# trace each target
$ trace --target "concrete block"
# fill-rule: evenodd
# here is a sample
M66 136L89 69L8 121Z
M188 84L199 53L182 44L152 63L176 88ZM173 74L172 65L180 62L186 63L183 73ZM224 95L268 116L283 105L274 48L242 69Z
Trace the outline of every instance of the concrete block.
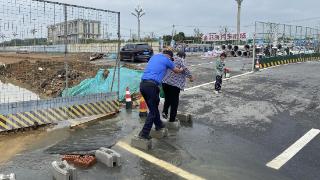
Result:
M168 129L166 128L162 128L161 130L157 131L154 129L151 130L150 135L152 138L160 139L168 136Z
M191 122L192 121L192 117L191 114L187 113L178 112L176 117L179 121L184 122Z
M121 158L120 154L115 151L114 150L102 147L94 153L98 161L104 164L109 167L113 167L120 166L121 164Z
M16 180L15 175L16 174L12 173L8 175L0 174L0 180Z
M67 161L56 161L52 162L51 170L53 177L54 180L77 180L77 174L76 169L68 164Z
M131 146L144 150L148 150L152 149L152 140L150 140L142 139L137 136L133 137L135 138L132 138L131 142Z
M180 129L180 121L176 120L178 121L172 122L167 122L166 127L171 130L176 130Z

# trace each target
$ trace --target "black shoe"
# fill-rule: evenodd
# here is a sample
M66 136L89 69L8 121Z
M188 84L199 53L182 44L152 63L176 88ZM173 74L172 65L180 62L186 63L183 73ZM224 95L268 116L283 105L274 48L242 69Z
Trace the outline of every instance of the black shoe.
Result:
M145 136L146 135L142 135L142 133L139 133L138 137L141 139L147 140L151 140L153 138L149 135Z
M162 127L158 128L155 128L156 131L159 131L165 128L165 125L163 123Z
M163 112L162 115L163 118L166 119L168 118L168 115L167 114Z

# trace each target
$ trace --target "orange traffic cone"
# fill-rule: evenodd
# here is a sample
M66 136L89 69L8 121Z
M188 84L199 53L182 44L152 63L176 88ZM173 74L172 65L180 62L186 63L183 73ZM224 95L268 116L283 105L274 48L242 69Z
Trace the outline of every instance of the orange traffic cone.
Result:
M260 66L258 58L255 65L255 69L258 70L260 69Z
M139 117L147 117L148 113L147 112L147 106L145 101L143 97L143 96L140 95L140 101L139 99L140 103L139 112Z
M129 87L127 87L126 90L126 96L125 94L126 102L126 109L132 109L132 103L131 96L129 91Z

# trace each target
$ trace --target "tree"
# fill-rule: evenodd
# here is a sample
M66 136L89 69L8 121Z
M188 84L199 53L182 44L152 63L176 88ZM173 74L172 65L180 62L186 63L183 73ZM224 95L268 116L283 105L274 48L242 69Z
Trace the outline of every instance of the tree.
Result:
M202 40L203 32L202 34L199 28L195 28L194 31L194 36L193 37L189 37L197 43L200 43Z
M177 42L181 42L185 40L185 34L182 32L177 33L179 34L174 35L173 39Z
M163 41L167 44L168 42L169 44L172 39L172 36L170 35L165 35L163 37Z

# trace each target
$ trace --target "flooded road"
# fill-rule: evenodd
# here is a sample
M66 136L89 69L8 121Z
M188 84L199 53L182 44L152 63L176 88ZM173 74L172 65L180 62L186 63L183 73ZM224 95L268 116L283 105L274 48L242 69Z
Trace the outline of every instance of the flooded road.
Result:
M170 131L168 137L160 140L154 139L153 149L145 153L169 163L186 171L206 179L233 180L266 180L275 179L283 180L318 179L319 175L318 169L320 156L318 152L320 146L319 135L280 170L270 169L266 164L312 128L319 128L320 124L318 120L320 113L319 75L318 71L320 62L307 63L295 64L269 69L231 80L226 81L223 85L223 93L218 95L213 93L213 85L205 86L193 90L182 92L179 109L183 112L187 112L193 114L193 123L183 125L178 132ZM60 154L69 153L85 153L103 147L110 147L120 153L122 157L122 167L108 168L102 164L98 163L89 169L78 169L79 180L130 179L181 179L178 175L165 170L114 144L119 141L129 142L132 136L137 134L141 128L143 121L139 118L137 110L127 111L123 109L117 117L74 129L65 128L44 133L33 132L31 138L13 140L9 139L2 143L2 148L11 149L10 143L24 141L23 148L19 147L19 153L0 165L0 173L16 173L17 179L36 180L51 179L50 170L50 163L61 158ZM200 83L206 83L204 76ZM305 71L309 73L296 73ZM199 67L197 71L201 75Z

